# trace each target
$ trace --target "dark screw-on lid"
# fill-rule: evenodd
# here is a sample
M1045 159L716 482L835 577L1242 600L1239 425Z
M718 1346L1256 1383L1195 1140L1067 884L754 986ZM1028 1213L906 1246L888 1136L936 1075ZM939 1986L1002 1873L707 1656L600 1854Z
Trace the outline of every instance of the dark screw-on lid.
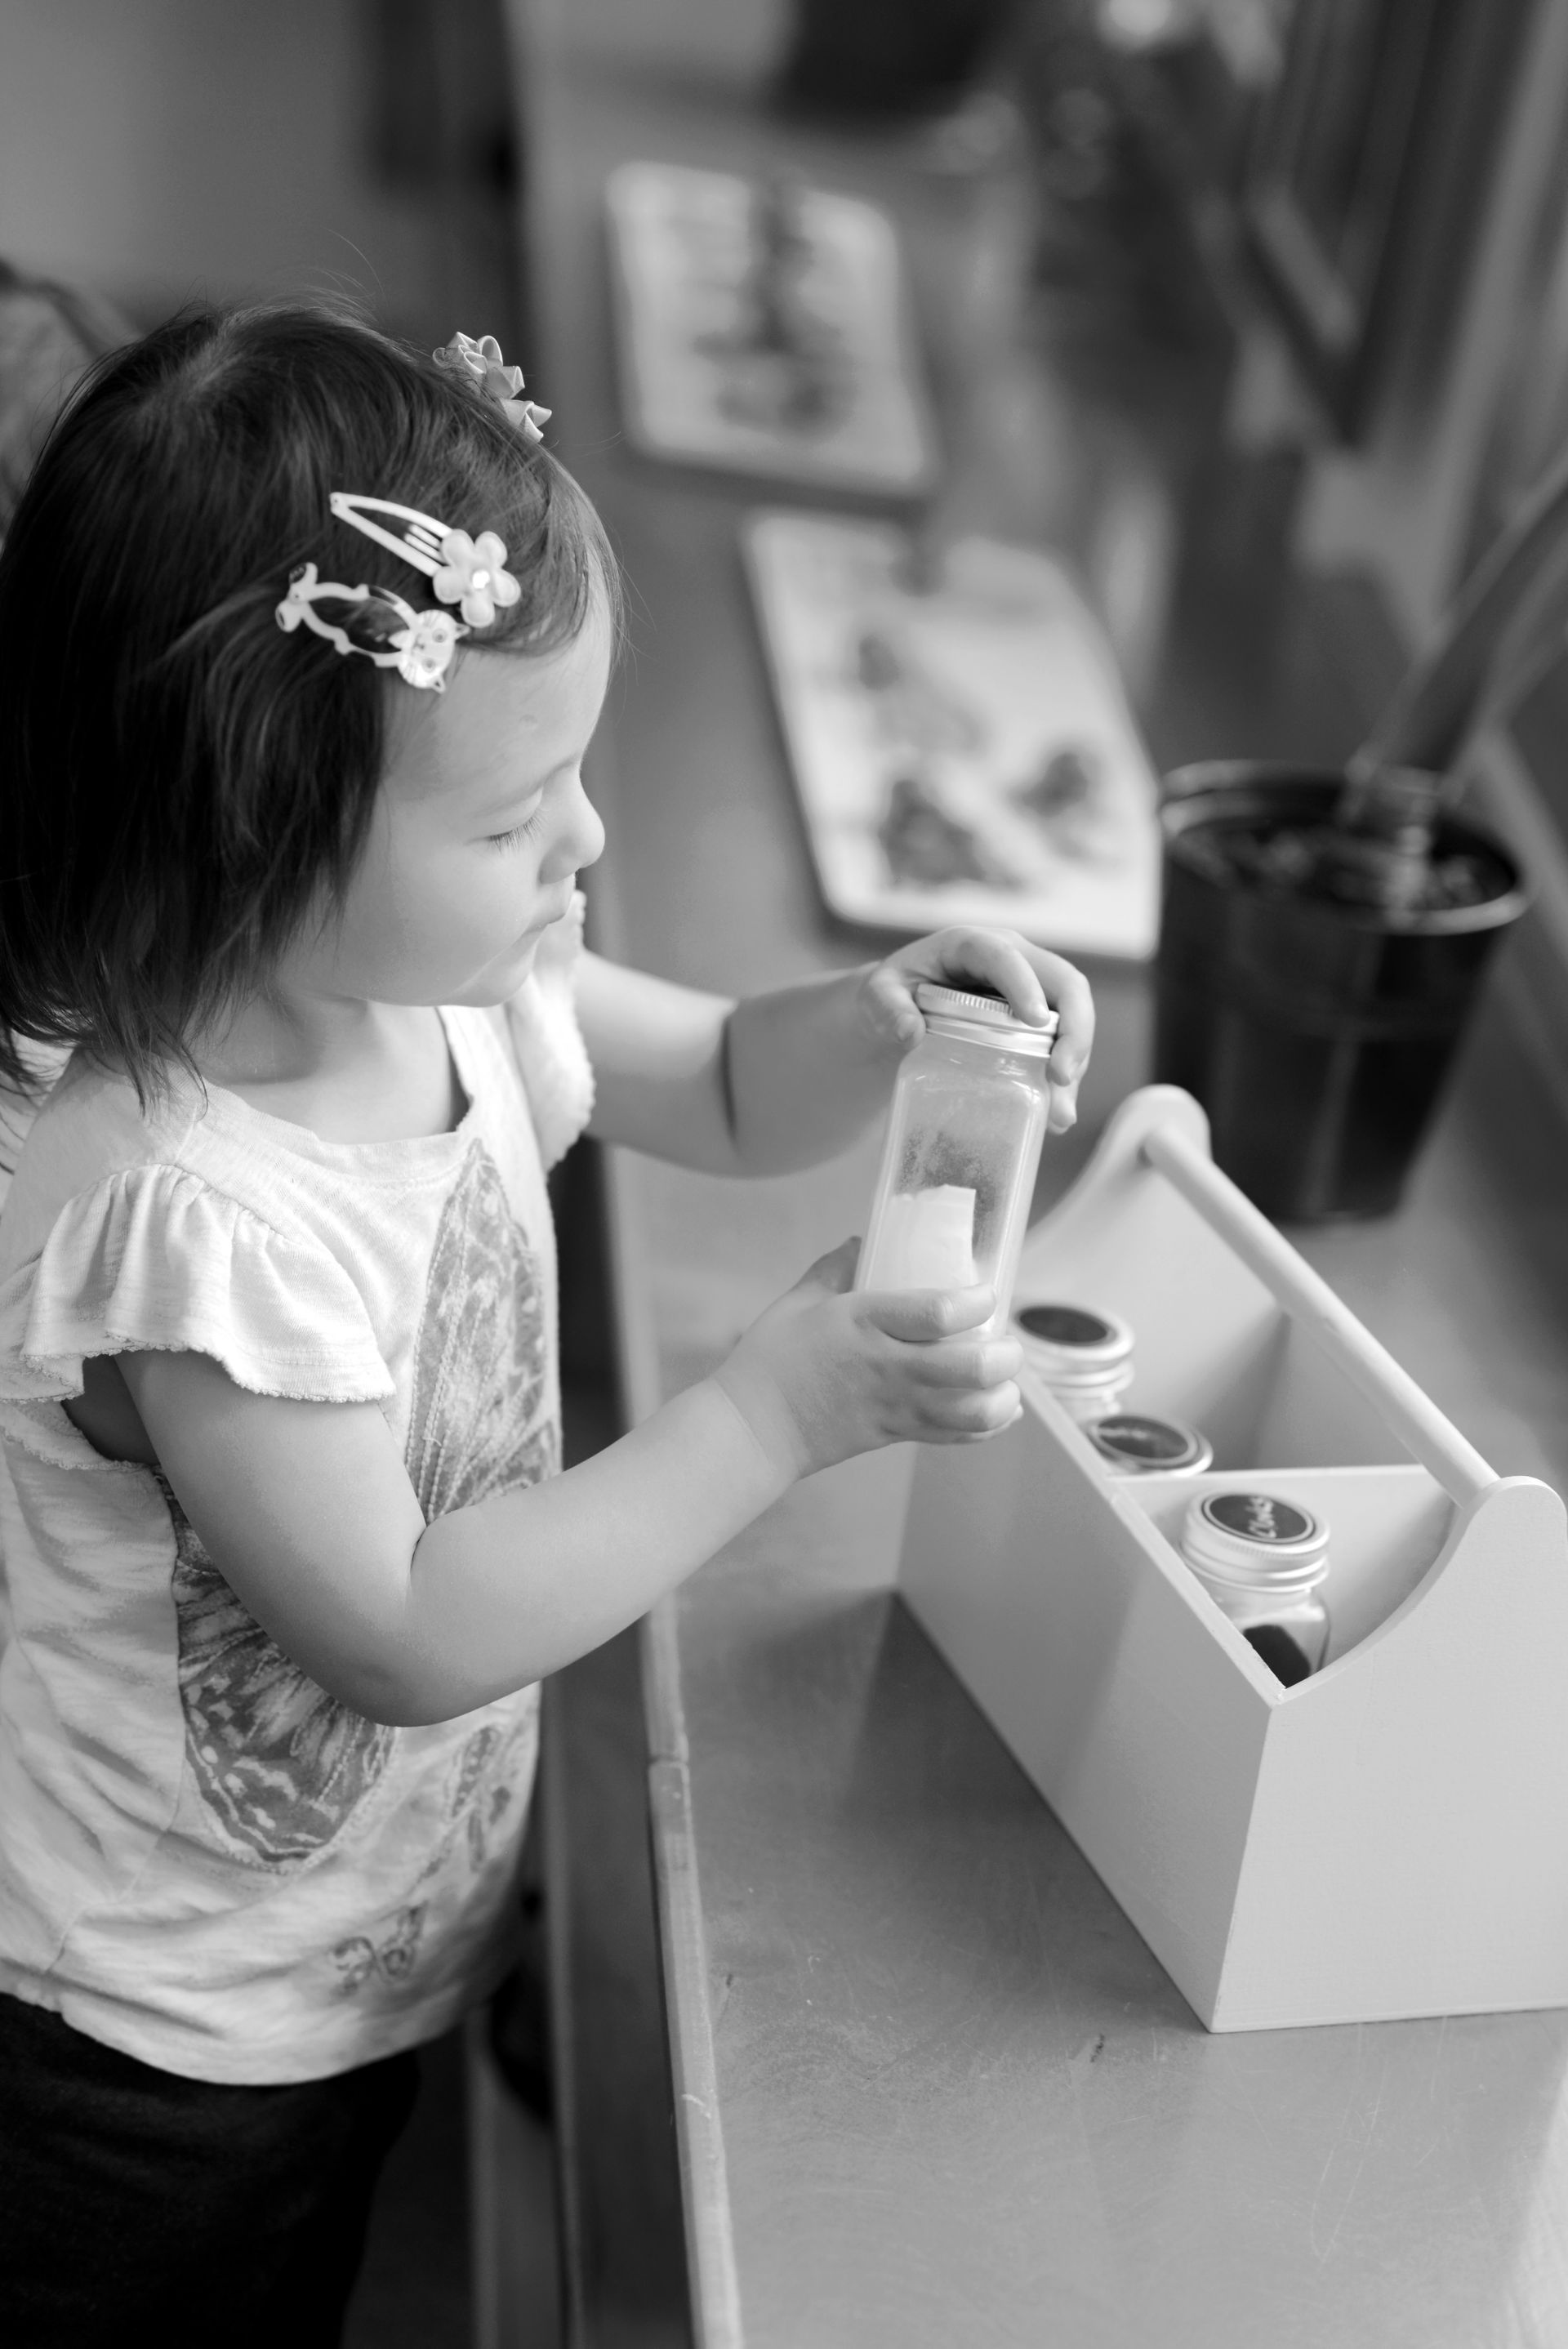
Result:
M1188 1511L1182 1535L1182 1551L1192 1567L1222 1581L1271 1588L1310 1588L1327 1572L1328 1525L1304 1506L1281 1495L1249 1487L1208 1492L1194 1498Z
M1137 1473L1196 1473L1209 1466L1213 1448L1200 1432L1181 1423L1140 1413L1115 1413L1096 1422L1088 1432L1091 1441L1106 1458L1121 1469Z

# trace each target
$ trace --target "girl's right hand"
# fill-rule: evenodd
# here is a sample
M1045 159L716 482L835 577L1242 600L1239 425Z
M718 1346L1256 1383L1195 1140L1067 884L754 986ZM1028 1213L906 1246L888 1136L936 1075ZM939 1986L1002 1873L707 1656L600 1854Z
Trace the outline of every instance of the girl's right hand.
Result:
M1016 1340L979 1331L995 1306L992 1290L978 1287L954 1291L851 1292L860 1242L851 1239L813 1265L799 1283L766 1310L714 1375L770 1458L794 1478L852 1455L902 1440L957 1444L983 1439L1011 1423L1023 1408L1016 1379L1023 1358Z

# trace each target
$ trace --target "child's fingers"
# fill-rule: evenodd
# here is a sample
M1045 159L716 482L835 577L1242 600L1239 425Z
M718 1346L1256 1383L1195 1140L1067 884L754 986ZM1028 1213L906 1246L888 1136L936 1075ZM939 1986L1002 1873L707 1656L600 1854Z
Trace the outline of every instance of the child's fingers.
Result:
M1043 1025L1053 1009L1059 1021L1049 1061L1052 1096L1048 1121L1053 1131L1063 1131L1076 1123L1078 1089L1091 1052L1095 1028L1094 1004L1088 982L1072 963L1011 931L999 928L957 926L939 932L873 968L865 979L865 998L876 1027L906 1051L920 1040L925 1027L913 990L923 976L960 988L976 985L1002 995L1016 1017L1031 1025Z
M928 1395L921 1413L921 1441L950 1441L981 1438L998 1433L1017 1419L1023 1406L1016 1383L1009 1380L989 1389Z
M1060 1023L1050 1058L1051 1100L1048 1121L1051 1131L1064 1131L1076 1122L1078 1086L1088 1061L1095 1032L1095 1010L1088 983L1076 968L1056 957L1046 957L1056 966L1049 980Z
M1088 982L1073 964L1012 932L1001 929L956 927L938 934L929 943L944 981L958 986L978 983L1004 996L1016 1017L1033 1025L1043 1025L1048 1009L1055 1009L1059 1022L1049 1061L1052 1097L1048 1122L1053 1131L1064 1131L1076 1121L1078 1088L1091 1052L1095 1028L1094 1004ZM878 979L894 967L885 965Z
M1041 1025L1047 1008L1056 1010L1059 1025L1050 1058L1053 1084L1076 1085L1092 1049L1095 1023L1092 992L1085 977L1072 963L1010 931L978 929L942 933L944 958L960 986L963 973L985 981L1004 995L1018 1019Z
M894 961L881 963L865 979L863 994L876 1026L906 1051L920 1042L925 1033L924 1019L913 999L910 978Z
M990 1390L1008 1381L1016 1381L1022 1366L1022 1350L1016 1340L1005 1336L974 1341L954 1340L921 1346L908 1359L911 1375L924 1388L955 1392Z
M966 981L977 981L1003 996L1017 1018L1032 1025L1043 1025L1052 1006L1039 965L1056 966L1059 959L1028 945L1017 933L1001 929L957 927L940 933L934 942L940 953L942 983L963 988Z
M1095 1009L1090 986L1081 972L1063 958L1037 950L1038 962L1047 968L1041 972L1060 1021L1051 1057L1053 1082L1077 1082L1089 1057L1095 1035Z
M988 1287L980 1286L962 1288L865 1292L856 1302L861 1318L890 1337L914 1343L929 1343L957 1335L987 1320L995 1308L995 1294Z
M1022 1416L1023 1407L1021 1402L1018 1409L1000 1428L989 1428L975 1431L934 1432L917 1439L921 1442L951 1445L977 1444L990 1441L995 1435L1004 1432Z

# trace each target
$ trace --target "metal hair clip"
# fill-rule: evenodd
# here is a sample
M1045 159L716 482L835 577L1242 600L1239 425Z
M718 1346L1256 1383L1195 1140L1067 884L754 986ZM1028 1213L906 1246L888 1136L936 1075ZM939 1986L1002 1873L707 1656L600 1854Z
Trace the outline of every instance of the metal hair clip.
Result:
M495 532L483 531L476 538L416 509L359 493L333 492L328 498L333 514L428 576L440 603L460 606L461 624L449 611L418 610L388 588L322 582L311 562L292 573L287 596L274 608L278 626L291 633L302 624L345 653L359 653L419 688L441 691L459 637L493 623L498 610L517 603L522 591L517 580L504 569L507 549ZM316 607L336 605L340 616L331 619Z
M418 610L390 590L320 582L315 563L305 563L291 574L287 596L274 608L277 626L291 634L302 625L335 646L339 654L358 653L381 667L393 667L408 685L442 693L458 641L469 631L447 610ZM336 605L341 612L338 620L328 618L317 606Z
M536 445L542 440L542 427L553 411L520 397L525 385L521 368L505 365L498 340L490 335L476 339L456 331L450 342L432 354L437 365L468 373L521 430L529 445Z
M477 539L415 509L366 495L334 492L328 501L334 514L429 576L439 601L459 604L465 622L477 628L490 625L497 609L516 604L521 593L518 581L503 569L507 547L494 532L483 531ZM383 516L394 528L370 518Z

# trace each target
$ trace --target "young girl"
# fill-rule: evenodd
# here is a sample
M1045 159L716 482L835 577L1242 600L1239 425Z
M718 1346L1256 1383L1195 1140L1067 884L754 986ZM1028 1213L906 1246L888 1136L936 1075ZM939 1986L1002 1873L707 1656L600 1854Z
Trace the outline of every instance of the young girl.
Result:
M71 1055L26 1137L0 1222L0 1546L8 1608L0 1705L0 2324L17 2344L120 2343L139 2318L172 2341L335 2341L377 2166L407 2108L411 2051L494 1984L534 1760L538 1681L634 1620L803 1475L888 1441L978 1439L1017 1412L1014 1344L975 1336L989 1294L852 1295L849 1242L768 1310L717 1372L569 1475L559 1468L552 1235L542 1174L582 1129L724 1173L773 1174L835 1153L883 1108L898 1061L923 1029L911 989L922 977L986 982L1027 1019L1058 1008L1053 1123L1068 1124L1092 1024L1086 985L1071 967L1006 933L950 930L870 968L733 1005L614 968L580 949L575 879L603 845L582 779L618 627L615 571L600 528L493 347L459 338L431 365L357 325L299 309L182 318L100 366L51 436L0 558L0 1075L25 1087L43 1049Z

